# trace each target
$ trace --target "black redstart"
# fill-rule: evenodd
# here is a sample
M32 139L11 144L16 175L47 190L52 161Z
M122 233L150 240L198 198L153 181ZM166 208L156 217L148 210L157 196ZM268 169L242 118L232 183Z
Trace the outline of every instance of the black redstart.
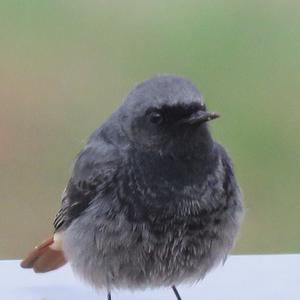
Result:
M159 75L142 82L132 89L121 105L99 128L94 131L75 160L71 177L62 196L61 207L54 221L54 235L33 250L20 265L25 268L32 268L37 272L46 272L57 268L69 261L75 273L96 288L105 288L108 293L108 299L111 299L111 290L115 288L125 288L136 289L149 287L170 286L174 290L176 297L181 299L175 285L184 282L191 282L200 280L215 266L224 261L232 247L240 225L243 210L240 191L235 178L230 160L224 148L212 139L206 122L218 117L217 113L207 111L200 93L190 81L174 75Z

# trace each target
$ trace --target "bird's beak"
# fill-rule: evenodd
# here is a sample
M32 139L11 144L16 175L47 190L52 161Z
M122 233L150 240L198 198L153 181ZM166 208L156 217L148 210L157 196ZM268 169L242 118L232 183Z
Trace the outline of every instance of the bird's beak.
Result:
M217 118L220 116L219 114L215 112L197 111L189 116L189 117L183 120L182 119L183 123L194 125L195 124L199 124L199 125L203 123Z

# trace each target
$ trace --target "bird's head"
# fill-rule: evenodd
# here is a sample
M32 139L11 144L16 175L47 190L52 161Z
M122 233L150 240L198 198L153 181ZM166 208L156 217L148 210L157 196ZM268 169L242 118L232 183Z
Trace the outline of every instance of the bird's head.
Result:
M208 112L202 98L201 94L191 82L181 77L173 75L158 75L140 83L130 91L120 108L120 119L123 129L129 138L136 145L147 150L158 151L164 155L171 151L184 151L185 148L196 147L204 151L212 142L207 126L207 122L220 116L214 112Z

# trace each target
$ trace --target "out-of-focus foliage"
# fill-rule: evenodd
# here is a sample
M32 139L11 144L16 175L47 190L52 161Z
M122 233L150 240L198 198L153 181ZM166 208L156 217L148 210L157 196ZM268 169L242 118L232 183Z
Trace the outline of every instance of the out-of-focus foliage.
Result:
M83 144L90 132L112 112L134 83L157 73L175 73L190 78L204 94L208 107L221 113L222 117L211 124L215 138L224 144L233 158L237 174L245 196L246 216L235 253L300 252L300 201L299 196L300 132L300 1L240 1L236 0L202 1L33 1L0 1L0 105L0 258L20 257L35 243L52 231L51 222L60 204L60 194L69 176L72 160Z

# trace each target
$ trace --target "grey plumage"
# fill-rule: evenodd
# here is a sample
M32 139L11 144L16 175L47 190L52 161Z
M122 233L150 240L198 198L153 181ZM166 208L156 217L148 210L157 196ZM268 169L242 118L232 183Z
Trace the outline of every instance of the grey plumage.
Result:
M72 175L64 193L61 208L54 223L56 232L63 232L63 249L75 272L96 288L128 288L132 289L159 286L170 286L187 281L197 281L203 278L209 270L224 260L232 247L240 225L243 210L239 188L235 179L230 159L223 147L214 141L209 132L206 121L215 118L217 114L207 113L201 95L191 82L183 78L172 75L159 75L140 83L130 92L121 105L106 122L92 133L85 146L76 158Z

